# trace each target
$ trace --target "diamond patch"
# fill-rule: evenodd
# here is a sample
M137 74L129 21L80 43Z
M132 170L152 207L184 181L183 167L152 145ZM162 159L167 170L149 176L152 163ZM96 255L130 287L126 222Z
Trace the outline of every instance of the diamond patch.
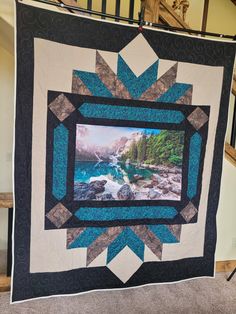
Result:
M50 110L54 113L61 122L67 118L75 109L75 108L64 94L60 94L56 99L51 102L49 106Z
M188 204L180 213L185 220L187 222L188 222L194 217L197 212L197 210L194 205L190 202Z
M60 228L72 215L68 209L61 203L58 203L56 206L51 209L47 215L46 215L49 220L58 228Z
M142 34L140 34L134 38L131 42L120 51L120 54L125 61L137 77L139 76L149 67L155 62L159 59L159 58L154 51ZM145 55L145 58L142 57Z
M198 107L187 117L188 120L193 126L196 130L198 130L208 121L208 117L204 111Z

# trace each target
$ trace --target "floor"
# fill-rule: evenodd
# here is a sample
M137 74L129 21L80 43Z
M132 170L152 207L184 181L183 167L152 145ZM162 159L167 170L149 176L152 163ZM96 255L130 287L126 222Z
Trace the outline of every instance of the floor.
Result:
M50 298L26 302L13 305L9 305L9 293L0 293L0 314L6 314L10 313L13 314L72 314L134 314L150 314L154 313L169 314L186 314L211 313L236 314L236 276L229 282L226 281L228 274L224 273L218 273L215 279L196 279L175 284L157 285L125 290L104 292L106 291L88 293L79 296Z

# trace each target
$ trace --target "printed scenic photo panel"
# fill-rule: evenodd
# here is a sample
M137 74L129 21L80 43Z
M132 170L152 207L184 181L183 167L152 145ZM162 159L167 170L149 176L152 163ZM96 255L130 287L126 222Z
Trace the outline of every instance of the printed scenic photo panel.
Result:
M14 234L11 302L51 296L76 294L95 290L129 288L148 284L172 282L193 278L214 276L214 260L216 240L216 215L219 197L224 141L235 52L235 43L217 41L146 28L141 33L135 25L113 23L88 17L45 10L16 1L17 55L17 74L14 164Z
M76 144L74 188L74 200L99 200L103 201L110 200L156 200L160 199L171 200L181 200L182 165L184 141L184 131L180 131L153 129L143 128L102 126L96 125L76 124ZM159 176L160 171L165 179Z

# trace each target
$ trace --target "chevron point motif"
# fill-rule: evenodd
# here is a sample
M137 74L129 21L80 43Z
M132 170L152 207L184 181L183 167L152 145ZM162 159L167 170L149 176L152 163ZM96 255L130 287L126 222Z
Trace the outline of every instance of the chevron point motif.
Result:
M121 251L127 246L143 261L144 259L144 252L145 244L161 261L162 257L162 253L163 243L178 243L180 238L181 226L177 225L139 225L135 226L122 226L103 228L99 227L77 228L67 230L67 248L69 249L83 247L87 247L87 266L103 252L107 249L107 264Z
M160 59L156 58L154 62L140 75L136 76L124 59L122 55L118 54L117 74L116 75L98 51L96 51L96 62L95 73L75 70L73 72L72 87L72 92L84 95L89 95L105 97L112 97L128 99L137 99L151 101L190 104L192 103L192 84L177 83L176 81L178 66L178 61L173 65L159 78L157 76Z

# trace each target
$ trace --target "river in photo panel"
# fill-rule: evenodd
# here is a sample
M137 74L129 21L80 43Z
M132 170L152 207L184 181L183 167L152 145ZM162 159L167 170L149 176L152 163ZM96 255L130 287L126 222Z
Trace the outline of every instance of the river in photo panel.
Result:
M126 127L108 126L77 124L76 129L76 142L75 163L74 186L74 200L99 200L103 201L120 200L181 200L182 176L182 168L184 141L184 131Z

